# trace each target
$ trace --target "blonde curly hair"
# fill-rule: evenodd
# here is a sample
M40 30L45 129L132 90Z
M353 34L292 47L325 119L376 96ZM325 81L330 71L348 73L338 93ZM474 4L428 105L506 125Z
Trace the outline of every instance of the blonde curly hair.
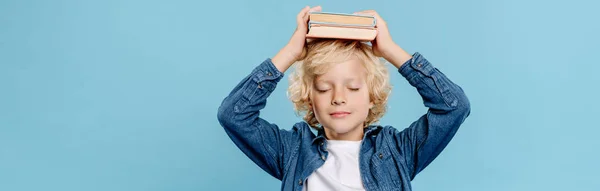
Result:
M314 80L320 75L325 74L332 64L340 63L353 58L361 60L367 72L366 83L369 90L369 99L374 103L364 123L363 128L368 126L378 121L385 113L387 109L387 101L388 97L391 92L391 86L389 82L389 73L384 60L375 56L370 45L360 41L335 39L316 39L307 43L300 60L294 64L294 69L289 78L289 85L287 93L289 98L293 103L297 115L304 115L303 118L311 127L317 130L321 129L320 125L315 116L311 103L310 97L314 84Z

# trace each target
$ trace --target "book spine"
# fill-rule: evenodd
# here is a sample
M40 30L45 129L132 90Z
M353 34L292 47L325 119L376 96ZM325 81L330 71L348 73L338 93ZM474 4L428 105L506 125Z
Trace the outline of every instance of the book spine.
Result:
M375 27L375 20L372 21L374 21L373 24L368 25L354 24L345 24L329 22L323 22L309 21L308 25L310 30L311 25L321 25L332 26L349 27L367 28Z
M343 13L329 12L312 12L309 14L324 14L333 15L350 16L354 16L363 17L372 18L373 22L370 26L376 26L376 20L374 16L368 15L352 14ZM336 24L338 23L333 23Z

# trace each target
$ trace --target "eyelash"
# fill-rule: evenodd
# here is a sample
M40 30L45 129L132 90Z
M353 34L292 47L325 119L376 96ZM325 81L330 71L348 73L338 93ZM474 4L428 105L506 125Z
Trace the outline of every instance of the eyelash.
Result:
M358 91L361 89L359 88L348 88L352 91ZM328 91L329 90L316 90L320 93L324 93Z

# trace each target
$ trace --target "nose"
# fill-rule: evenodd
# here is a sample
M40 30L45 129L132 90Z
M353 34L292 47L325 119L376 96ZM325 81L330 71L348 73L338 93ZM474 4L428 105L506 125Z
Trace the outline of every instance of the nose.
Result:
M335 91L334 96L333 94L332 103L330 104L334 105L338 105L345 104L346 102L345 94L344 94L343 90L341 91Z
M332 103L332 105L338 105L345 104L345 101L343 100L338 100L334 99Z

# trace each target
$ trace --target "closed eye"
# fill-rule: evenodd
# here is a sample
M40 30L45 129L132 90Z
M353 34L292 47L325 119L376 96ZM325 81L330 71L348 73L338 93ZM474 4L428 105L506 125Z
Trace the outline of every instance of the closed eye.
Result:
M352 91L359 91L360 88L348 88Z

